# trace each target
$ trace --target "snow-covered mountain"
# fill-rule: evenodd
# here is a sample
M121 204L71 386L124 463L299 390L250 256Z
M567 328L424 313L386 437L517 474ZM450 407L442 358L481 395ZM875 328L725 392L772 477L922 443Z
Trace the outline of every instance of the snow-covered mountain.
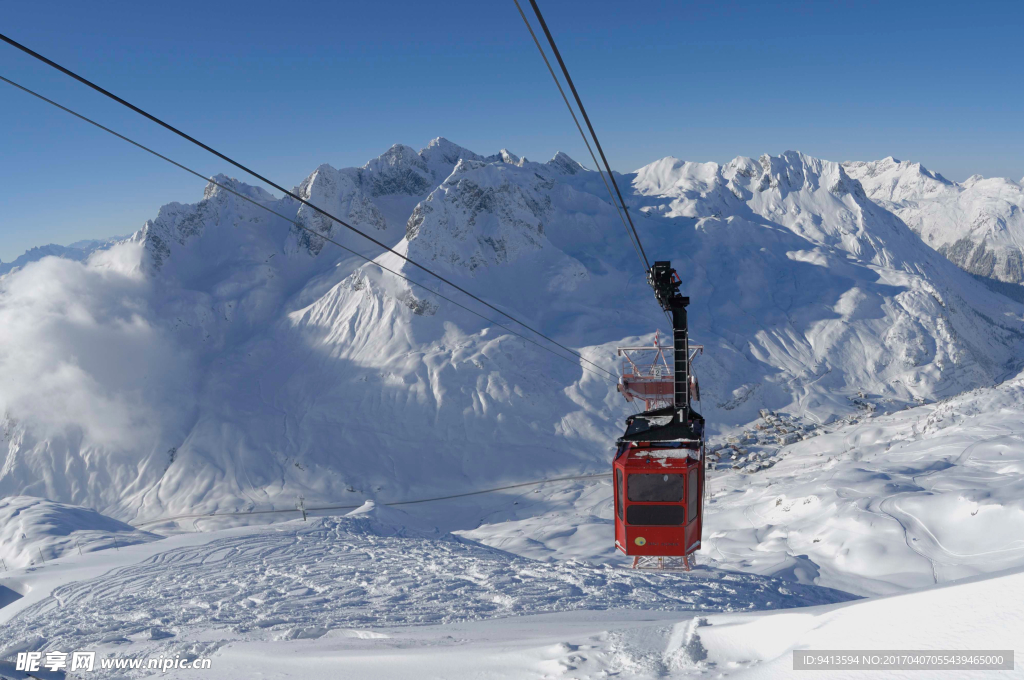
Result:
M78 261L84 261L95 251L109 247L120 241L128 238L128 235L103 239L88 239L75 242L66 246L51 244L31 248L13 261L8 263L0 262L0 276L7 274L13 270L22 267L31 262L37 261L45 257L58 257Z
M843 167L850 176L859 180L870 198L897 215L926 242L964 270L976 275L1014 284L1024 284L1024 185L1006 178L984 178L976 174L962 183L953 182L917 163L887 157L879 162L844 162Z
M412 499L567 473L604 471L627 409L611 379L542 340L533 345L492 322L530 334L316 212L227 177L217 178L276 215L211 184L194 205L170 204L126 242L93 253L85 263L46 257L0 280L0 397L5 433L0 495L28 494L94 507L123 520L191 512L292 506L301 494L310 502ZM739 158L723 166L663 159L620 179L649 255L676 265L691 303L693 340L706 346L697 366L704 393L702 409L716 433L753 421L759 408L785 409L810 421L827 421L871 402L890 409L990 384L1016 371L1024 333L1024 307L995 294L932 250L897 217L872 201L841 165L790 152L778 157ZM486 158L440 138L419 152L399 144L361 168L318 167L297 189L301 195L615 373L615 346L645 339L664 322L598 175L560 153L547 163L530 162L505 151ZM481 313L487 321L381 269L384 265ZM291 219L376 261L372 265L291 224Z

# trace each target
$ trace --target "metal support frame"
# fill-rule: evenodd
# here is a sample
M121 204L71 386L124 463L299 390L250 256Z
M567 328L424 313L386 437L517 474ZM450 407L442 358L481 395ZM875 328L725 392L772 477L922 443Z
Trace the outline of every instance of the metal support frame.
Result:
M692 567L696 566L695 554L691 554L687 556L675 557L670 556L666 557L660 556L635 556L632 566L633 569L657 571L690 571Z
M644 403L644 411L674 407L676 386L674 376L674 368L675 362L673 345L661 344L660 332L656 330L654 344L650 346L633 346L616 348L618 356L624 357L622 362L619 382L617 388L627 401L640 400ZM690 345L687 340L689 355L687 364L690 377L690 392L691 404L693 399L693 373L692 364L695 357L703 351L703 345Z
M689 352L688 325L686 308L689 303L689 297L681 295L679 291L681 281L669 261L656 261L648 274L649 281L662 308L671 315L673 329L674 365L674 405L680 421L689 419L690 408L689 385Z
M652 409L627 417L627 430L617 442L686 442L692 449L703 440L704 418L693 410L690 400L690 348L688 334L686 307L689 303L689 298L678 293L681 281L669 261L657 261L649 270L648 279L662 308L670 314L673 326L673 402L664 408Z
M675 394L674 404L681 420L688 418L690 403L689 374L688 358L689 352L687 317L685 306L672 307L674 351L674 372Z

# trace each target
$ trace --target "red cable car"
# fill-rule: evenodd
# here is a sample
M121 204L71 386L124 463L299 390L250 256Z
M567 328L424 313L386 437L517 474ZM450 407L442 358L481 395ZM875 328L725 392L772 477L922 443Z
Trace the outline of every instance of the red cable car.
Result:
M699 399L697 383L691 369L691 360L703 346L689 346L686 309L690 299L679 294L680 279L668 262L655 262L648 278L662 307L671 314L673 325L673 368L669 366L664 354L668 347L660 345L656 334L655 346L619 348L619 354L626 357L619 388L627 400L644 399L646 411L627 418L627 430L620 439L613 465L614 480L615 546L624 553L634 557L633 568L691 568L690 555L700 548L705 477L704 418L692 408L692 402ZM638 364L629 353L638 351L656 351L653 364Z
M648 445L623 444L613 464L615 491L615 546L625 554L634 557L634 567L675 568L680 558L685 569L690 567L690 555L701 546L704 482L702 450L686 448L664 448Z

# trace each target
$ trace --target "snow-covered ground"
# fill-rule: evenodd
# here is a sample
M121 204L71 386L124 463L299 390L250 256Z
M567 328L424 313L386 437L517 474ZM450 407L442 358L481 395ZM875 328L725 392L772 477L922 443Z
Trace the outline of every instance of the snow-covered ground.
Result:
M367 631L348 630L314 641L297 641L276 647L257 643L238 643L228 646L215 657L226 678L316 678L352 680L375 677L403 680L522 679L537 678L650 680L669 677L792 678L803 674L793 672L793 649L835 650L948 649L1018 649L1024 628L1024 616L1018 604L1024 596L1024 573L1018 571L990 578L881 598L777 612L737 613L573 612L449 625ZM829 671L812 675L833 678L1019 678L1019 671L890 671ZM203 671L190 671L173 677L202 678Z
M126 657L208 656L235 641L277 642L331 636L385 639L375 628L450 623L557 612L618 610L727 612L796 607L849 600L849 594L758 576L705 569L686 574L640 572L574 561L542 562L526 559L440 532L424 532L398 524L404 514L393 510L380 514L370 505L346 517L297 520L264 528L246 530L188 547L168 547L132 564L148 551L126 549L123 568L63 585L34 603L23 603L12 618L1 609L0 658L11 658L20 651L89 650ZM16 571L7 581L23 590L31 587L36 570Z
M91 509L63 504L38 498L14 496L0 499L0 558L8 569L38 564L74 553L80 554L111 548L117 549L138 543L159 540L159 536L135 528L122 522L102 515Z
M894 592L1024 565L1024 380L1017 378L995 388L976 390L938 403L893 413L869 412L852 423L785 448L772 467L755 472L757 461L737 470L721 470L713 477L704 551L719 566L777 575L790 572L798 578L862 594Z
M868 403L860 416L812 430L807 439L778 449L753 442L764 429L721 451L713 477L705 540L696 571L662 574L630 571L610 548L610 486L602 479L555 482L493 494L395 509L369 505L344 517L309 517L266 526L217 527L255 517L217 517L179 522L188 529L213 528L121 549L67 557L6 573L0 585L22 596L0 609L0 657L28 649L88 649L116 657L209 656L219 678L522 678L791 677L794 649L1012 649L1024 635L1024 566L1021 438L1024 434L1024 378L913 409L886 413ZM202 677L203 671L177 671L167 677ZM821 584L873 597L861 601ZM453 537L445 528L480 524ZM926 677L973 677L960 671Z
M793 649L1013 649L1024 632L1018 601L1024 593L1024 453L1024 377L932 404L887 413L868 401L861 415L815 429L805 440L781 448L751 443L764 429L718 452L698 569L686 575L630 572L610 546L611 489L604 479L567 481L397 509L368 505L344 517L311 517L261 527L217 528L254 517L212 517L178 524L204 533L179 533L161 541L61 559L5 574L0 584L23 596L0 610L0 658L27 649L91 649L119 657L211 656L220 677L364 677L509 678L684 677L689 675L789 677ZM181 671L170 677L198 677L202 672ZM447 529L479 525L451 536Z
M817 586L704 567L687 574L652 574L578 561L537 562L440 533L410 528L423 520L384 508L366 508L347 516L181 535L124 549L62 558L44 566L17 570L2 581L26 592L26 597L0 609L0 658L12 660L18 651L96 650L101 658L210 658L211 671L172 671L164 677L281 678L528 678L791 677L794 649L1014 649L1024 630L1019 603L1024 594L1024 570L1017 570L863 600ZM97 671L72 677L151 677L153 672ZM974 677L961 671L915 677ZM21 677L0 663L0 677Z

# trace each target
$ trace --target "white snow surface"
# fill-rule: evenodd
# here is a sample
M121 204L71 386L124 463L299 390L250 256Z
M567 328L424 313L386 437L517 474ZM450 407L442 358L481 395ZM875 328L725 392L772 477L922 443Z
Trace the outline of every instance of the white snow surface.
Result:
M971 391L941 402L901 412L866 414L837 429L784 448L765 462L713 473L702 552L717 566L793 578L867 595L888 593L1024 566L1024 378L1018 377L997 387Z
M1018 603L1024 595L1024 573L1017 572L894 596L776 612L685 614L650 612L631 617L629 612L574 612L415 628L340 631L332 636L273 645L239 642L221 649L213 659L220 674L229 679L259 676L271 678L306 677L345 680L380 677L398 680L527 679L536 678L652 680L656 678L791 678L803 675L793 671L793 650L863 650L1018 649L1024 622ZM891 678L986 678L1019 676L1019 671L829 671L820 672L821 677L857 679L872 676ZM210 671L184 671L168 677L201 678Z
M606 471L611 448L629 410L610 379L552 354L327 243L211 184L197 205L169 204L128 241L94 253L83 263L53 257L30 263L0 280L0 406L5 442L0 451L0 495L33 495L94 508L120 520L138 521L179 514L292 508L301 495L309 506L423 498L551 477ZM723 166L665 159L620 178L648 252L674 262L689 296L693 341L707 347L697 366L711 431L726 433L755 419L759 408L781 409L814 423L855 413L864 400L894 408L985 386L1017 372L1024 327L1024 307L990 291L925 245L901 220L869 200L840 165L789 151L780 157L739 158ZM320 167L298 187L302 195L516 316L615 374L615 346L645 341L664 323L599 177L561 154L548 163L529 162L506 151L486 158L440 138L418 153L400 144L361 168ZM430 281L421 271L296 202L220 176L241 193L418 281ZM435 284L493 320L498 314Z
M0 629L0 659L13 658L18 651L87 649L127 657L207 656L234 641L281 641L318 638L354 629L449 623L552 612L619 609L724 612L794 607L850 600L846 593L757 576L703 569L686 574L646 573L573 561L546 563L526 559L447 534L414 530L392 522L401 515L394 509L381 515L368 508L349 516L289 522L189 547L173 548L94 578L70 582L21 610ZM94 677L117 677L99 671Z
M1013 649L1024 633L1019 603L1024 585L1022 441L1024 437L1024 377L911 409L890 411L864 400L859 411L787 447L746 444L750 455L733 464L724 453L711 475L700 568L688 574L631 573L610 546L612 494L607 481L566 482L411 507L408 513L369 502L346 516L175 536L153 543L65 558L2 575L0 587L26 595L0 609L0 660L23 649L89 649L118 658L211 657L218 677L429 678L520 678L791 677L793 649ZM453 537L435 524L479 523ZM841 590L874 597L849 603ZM167 677L198 677L200 672L178 671ZM974 677L959 671L925 677ZM229 518L204 518L203 529Z
M1024 284L1024 185L1007 178L985 178L976 174L962 183L952 182L917 163L888 157L879 161L843 163L843 168L853 178L859 180L869 197L881 206L897 215L928 244L965 270L974 274L1013 284Z
M572 561L548 564L521 558L448 535L409 529L396 511L367 508L350 516L180 536L114 553L96 553L6 575L3 583L31 591L28 603L0 608L0 659L12 660L19 650L95 650L101 659L211 658L212 671L171 671L166 677L279 678L546 678L791 677L793 649L1014 649L1024 632L1024 618L1017 603L1024 597L1024 572L1015 570L895 595L853 601L837 591L705 568L686 574L650 574ZM81 677L113 678L146 677L153 673L97 671ZM961 671L921 677L976 677ZM0 677L12 670L0 660Z
M1008 569L1024 569L1024 376L994 387L975 390L932 404L900 411L864 410L830 426L811 431L805 440L787 446L748 444L748 456L712 455L705 509L703 544L696 557L701 564L822 585L861 595L884 595ZM482 521L479 527L458 533L489 545L537 559L579 559L616 564L625 562L609 543L613 513L610 485L604 483L523 493L507 520Z
M137 529L120 521L102 515L94 510L31 497L15 496L0 499L0 555L8 569L40 564L70 554L76 554L127 546L160 539L157 535Z

